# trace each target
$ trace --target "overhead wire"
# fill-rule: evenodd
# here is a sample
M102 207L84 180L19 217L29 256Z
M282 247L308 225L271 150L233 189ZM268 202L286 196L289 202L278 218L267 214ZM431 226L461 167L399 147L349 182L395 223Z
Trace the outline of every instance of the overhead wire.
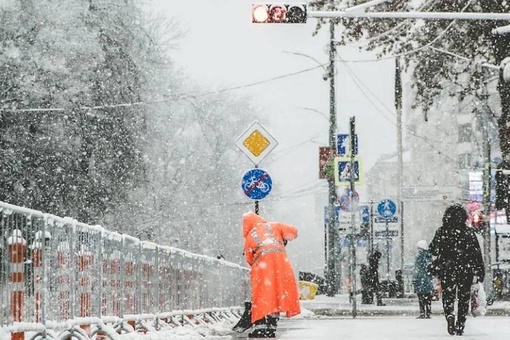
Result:
M211 95L247 88L290 77L302 74L323 67L328 64L322 64L316 66L289 73L259 81L249 83L242 85L234 86L212 91L194 94L178 94L169 98L149 101L142 101L126 103L108 104L89 106L83 106L64 108L60 107L48 108L24 108L18 109L0 108L0 112L10 112L14 113L19 112L23 112L27 113L32 112L65 112L73 109L78 110L91 111L95 110L117 108L139 106L149 106L168 102L179 101L189 99L194 99Z
M345 65L348 72L355 84L374 107L378 111L394 126L396 127L396 123L386 116L367 94L363 88L364 88L379 102L381 106L391 114L395 116L395 113L385 105L383 101L379 99L377 95L372 92L369 88L355 73L348 65ZM408 133L427 142L430 146L436 147L433 143L440 144L445 144L444 142L432 140L426 137L418 135L409 130L409 128L405 127ZM451 161L456 161L448 156L438 151L438 153L447 159Z

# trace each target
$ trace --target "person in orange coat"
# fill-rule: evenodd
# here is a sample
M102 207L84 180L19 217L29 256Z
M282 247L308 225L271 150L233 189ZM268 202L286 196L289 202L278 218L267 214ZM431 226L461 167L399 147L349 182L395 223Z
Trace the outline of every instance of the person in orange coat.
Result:
M274 338L280 313L286 313L287 318L301 313L300 306L298 288L293 269L285 250L285 242L293 240L297 237L297 229L292 225L276 222L268 222L260 216L252 212L243 215L244 254L247 262L251 268L250 274L252 297L251 321L254 329L248 336L252 338Z

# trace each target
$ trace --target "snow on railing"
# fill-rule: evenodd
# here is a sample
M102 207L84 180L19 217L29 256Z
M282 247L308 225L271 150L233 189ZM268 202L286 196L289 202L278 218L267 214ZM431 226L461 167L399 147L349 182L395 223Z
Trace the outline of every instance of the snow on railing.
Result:
M0 333L10 333L13 340L23 340L26 332L32 333L30 339L63 338L69 334L81 339L93 337L114 339L116 333L137 330L144 330L182 323L207 322L217 319L214 314L237 313L249 295L248 269L233 263L178 249L140 240L134 237L109 231L100 226L87 225L68 217L62 218L37 211L0 202Z

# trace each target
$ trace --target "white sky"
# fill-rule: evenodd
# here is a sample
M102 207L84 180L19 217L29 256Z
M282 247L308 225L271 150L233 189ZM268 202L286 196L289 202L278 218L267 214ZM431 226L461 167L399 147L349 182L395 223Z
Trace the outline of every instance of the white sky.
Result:
M329 33L326 28L317 36L311 37L317 21L311 18L306 25L257 25L251 23L251 0L187 0L183 1L147 0L162 15L175 18L187 33L180 41L178 50L172 52L171 57L179 68L193 80L202 85L214 89L218 89L260 81L317 66L316 62L307 58L282 52L289 51L306 54L326 64L328 60L327 48ZM273 181L273 192L292 194L275 210L282 211L278 215L268 217L295 224L300 230L300 237L296 242L296 249L307 245L308 252L292 253L292 246L289 250L293 263L300 268L323 266L322 211L317 212L313 193L322 193L326 201L325 181L318 181L318 147L328 143L328 120L315 112L303 110L303 107L311 108L329 116L329 82L322 80L323 70L318 69L309 72L256 86L230 92L234 96L238 94L250 95L253 101L270 119L261 119L262 124L278 142L278 147L259 165L268 171ZM382 154L396 152L396 131L393 101L394 60L371 62L337 63L337 110L338 132L348 133L349 116L355 115L360 154L366 172ZM339 55L346 60L375 60L374 55L367 53L359 53L356 46L338 48ZM363 193L364 189L359 187L361 201L370 201ZM350 74L348 67L358 80L358 86ZM261 200L261 214L263 215L265 202ZM252 167L251 162L246 161L247 170Z

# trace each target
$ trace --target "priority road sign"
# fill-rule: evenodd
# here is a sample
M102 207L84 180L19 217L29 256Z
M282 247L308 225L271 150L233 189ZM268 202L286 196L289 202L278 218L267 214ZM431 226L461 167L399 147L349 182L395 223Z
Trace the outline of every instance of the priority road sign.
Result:
M256 166L276 147L278 143L258 121L256 121L236 139L236 145Z
M257 168L246 171L243 176L241 184L242 189L244 194L251 199L255 200L259 200L264 198L271 192L272 186L272 180L268 173L264 170Z

